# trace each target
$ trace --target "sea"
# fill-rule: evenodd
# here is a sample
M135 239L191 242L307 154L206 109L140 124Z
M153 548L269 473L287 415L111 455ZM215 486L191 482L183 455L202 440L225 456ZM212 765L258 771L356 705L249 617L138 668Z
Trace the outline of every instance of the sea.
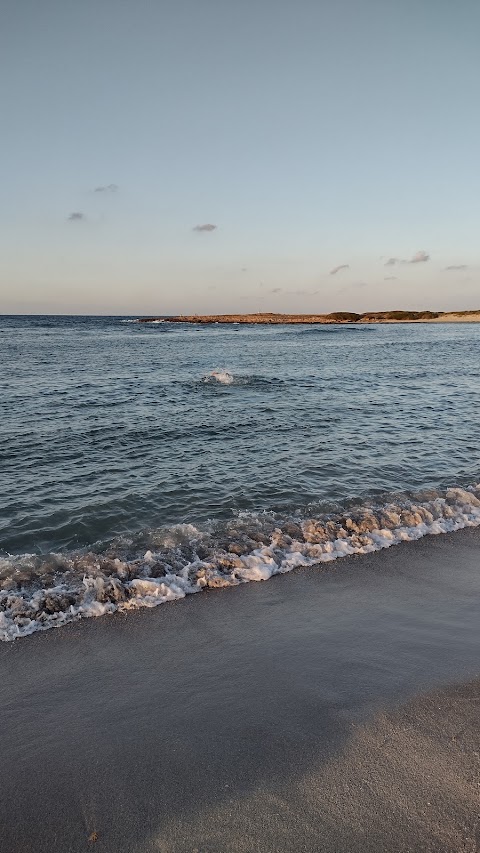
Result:
M480 524L480 323L311 326L303 325L255 325L140 323L136 317L4 316L0 318L0 639L6 641L83 618L153 606L212 588L233 586L390 547L400 542Z

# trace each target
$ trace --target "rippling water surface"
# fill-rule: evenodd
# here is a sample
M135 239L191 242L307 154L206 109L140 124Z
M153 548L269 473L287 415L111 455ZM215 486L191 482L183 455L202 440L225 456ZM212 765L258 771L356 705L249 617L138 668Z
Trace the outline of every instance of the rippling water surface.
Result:
M341 511L360 501L386 501L385 495L472 484L479 479L480 395L479 366L480 324L312 327L302 326L193 326L170 324L143 325L117 318L0 317L0 346L2 415L0 425L0 551L11 566L16 554L67 554L84 549L107 552L112 542L139 542L142 551L155 531L179 525L231 524L233 519L269 513L304 519Z

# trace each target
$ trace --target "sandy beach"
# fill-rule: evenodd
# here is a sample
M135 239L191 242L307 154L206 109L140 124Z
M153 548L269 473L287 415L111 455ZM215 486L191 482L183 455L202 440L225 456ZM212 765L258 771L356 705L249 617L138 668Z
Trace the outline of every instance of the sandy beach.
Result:
M474 529L411 542L368 556L356 557L225 592L220 590L138 613L93 619L3 645L0 649L2 722L1 801L1 853L72 853L89 849L119 853L218 851L475 851L477 847L480 724L478 715L480 660L478 547L480 530Z

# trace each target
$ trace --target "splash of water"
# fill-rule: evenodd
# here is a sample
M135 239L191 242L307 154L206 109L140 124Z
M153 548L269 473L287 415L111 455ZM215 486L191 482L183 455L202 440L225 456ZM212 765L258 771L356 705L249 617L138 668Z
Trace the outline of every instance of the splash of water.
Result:
M225 385L229 385L233 383L234 379L232 374L225 370L215 370L208 374L204 377L203 381L207 383L217 383Z

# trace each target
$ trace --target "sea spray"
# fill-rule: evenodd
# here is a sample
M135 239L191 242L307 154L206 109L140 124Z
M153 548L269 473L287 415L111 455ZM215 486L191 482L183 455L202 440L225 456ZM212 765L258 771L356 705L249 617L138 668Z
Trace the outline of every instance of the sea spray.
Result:
M234 376L229 372L225 370L213 370L203 378L203 382L208 383L218 383L224 385L231 385L234 381Z

